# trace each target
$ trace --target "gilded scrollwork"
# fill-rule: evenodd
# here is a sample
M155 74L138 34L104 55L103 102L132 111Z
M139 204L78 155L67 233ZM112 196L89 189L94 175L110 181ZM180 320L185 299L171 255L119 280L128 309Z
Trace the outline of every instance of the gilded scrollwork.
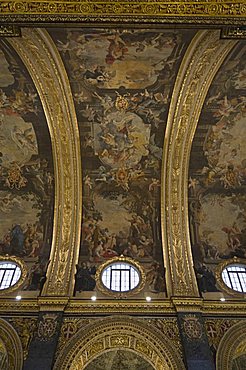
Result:
M31 318L23 318L17 317L19 318L14 318L9 320L16 330L20 338L22 344L24 359L25 361L27 357L29 350L29 346L32 339L37 328L37 319Z
M58 345L57 347L56 356L57 357L58 355L69 340L77 333L79 329L83 328L87 325L91 323L91 322L96 319L88 318L81 319L75 318L65 318L63 321L61 328Z
M193 296L198 294L192 259L189 237L187 203L187 191L189 158L192 141L203 103L210 84L217 70L228 53L235 44L235 41L229 40L219 40L219 31L199 31L195 37L189 47L184 58L177 76L169 112L165 142L167 143L164 149L162 183L165 184L162 189L163 209L162 207L163 233L163 240L166 240L165 263L169 268L167 281L169 294L174 295Z
M20 28L14 25L2 25L4 24L0 25L0 37L17 37L21 35Z
M229 1L223 2L219 0L198 1L180 0L173 2L169 0L163 1L159 0L137 1L111 1L107 0L101 1L94 0L89 2L85 0L81 1L38 1L34 0L24 1L14 1L5 0L1 2L0 11L1 15L18 16L20 20L22 15L29 15L32 20L38 16L40 20L51 19L55 19L60 20L65 19L65 15L69 14L70 19L78 20L96 20L104 21L111 17L118 16L121 21L129 21L132 16L139 17L155 17L160 20L164 18L172 20L173 19L177 22L184 21L184 19L203 23L212 23L212 18L226 20L243 18L246 14L246 9L244 1L240 0Z
M177 320L176 318L145 318L147 319L142 319L146 324L156 328L156 329L161 331L168 339L174 343L175 348L179 353L181 357L183 356L182 349L181 341L179 331Z
M179 354L174 351L170 341L159 331L157 332L154 327L132 318L119 317L107 318L100 320L94 320L93 323L81 328L68 342L58 356L53 369L81 369L106 350L110 350L118 348L130 350L137 353L151 363L154 368L162 370L167 369L178 369L180 370L185 368L182 360Z
M240 321L237 319L216 319L212 318L214 319L206 319L205 322L205 327L210 347L213 347L216 351L222 338L229 329L234 325Z
M54 218L53 241L51 253L51 262L48 267L47 280L43 290L43 294L48 295L68 295L72 288L70 284L71 277L74 273L74 261L76 261L80 235L77 231L81 218L81 191L79 186L81 174L79 147L79 139L76 116L69 84L67 76L62 62L56 49L46 31L41 30L25 29L21 39L11 39L10 42L24 62L32 77L40 96L46 116L51 136L56 173L55 212ZM53 94L49 94L48 91L53 91Z

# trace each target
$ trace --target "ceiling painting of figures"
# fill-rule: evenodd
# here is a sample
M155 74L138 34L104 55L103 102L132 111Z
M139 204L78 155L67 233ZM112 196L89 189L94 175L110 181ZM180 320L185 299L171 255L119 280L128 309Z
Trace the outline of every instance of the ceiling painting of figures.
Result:
M40 289L40 281L44 276L50 250L53 218L53 188L54 184L51 145L46 121L38 95L33 83L24 66L15 53L7 43L0 43L0 125L1 129L0 140L0 171L1 175L0 186L0 254L16 256L24 260L28 268L28 277L24 290L35 290Z
M98 266L112 257L122 255L130 257L141 263L145 270L147 278L146 289L157 294L165 291L161 234L160 203L160 181L163 144L168 110L176 75L184 53L195 32L191 31L182 32L178 30L96 29L76 29L58 30L50 29L49 31L59 51L67 70L73 94L80 132L83 181L83 214L80 256L77 277L83 276L83 282L76 284L76 290L93 290L95 286L94 274Z
M191 237L195 262L203 292L217 290L214 277L214 269L219 262L232 257L246 258L246 195L245 191L246 179L246 148L244 142L246 107L246 70L244 60L246 56L246 47L242 42L233 50L221 67L214 80L207 95L193 143L190 166L189 195Z

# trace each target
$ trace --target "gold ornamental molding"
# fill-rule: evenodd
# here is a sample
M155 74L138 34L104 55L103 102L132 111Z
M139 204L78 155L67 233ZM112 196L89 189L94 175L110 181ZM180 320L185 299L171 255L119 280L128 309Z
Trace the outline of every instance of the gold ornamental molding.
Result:
M111 22L142 22L140 23L157 22L164 23L169 22L173 23L220 24L243 24L246 16L246 4L244 0L178 0L174 1L170 0L163 1L159 0L131 0L119 1L106 0L102 1L94 0L75 0L68 1L64 0L50 1L40 0L42 1L31 0L25 1L3 0L0 3L0 17L3 21L11 23L16 22L50 22L54 21L61 22Z
M199 296L193 265L190 241L188 217L188 174L190 153L192 142L202 107L209 87L215 75L225 58L236 43L236 40L220 40L220 32L217 30L207 31L198 32L190 44L182 61L176 80L170 105L164 144L162 178L162 221L162 229L164 245L164 253L167 287L169 296Z
M0 318L0 342L3 342L5 349L6 347L7 355L7 360L8 370L20 370L22 369L23 361L23 351L21 341L17 333L13 327L6 321Z
M81 187L81 165L78 127L70 85L63 63L53 42L45 30L24 28L21 37L8 39L10 43L17 52L26 66L34 82L41 100L46 117L51 137L54 167L55 171L55 201L53 235L50 262L47 273L47 279L42 294L48 296L67 296L72 294L72 282L75 272L75 266L78 256L80 237L81 213L82 202Z
M116 316L114 317L107 317L101 320L96 320L92 323L84 326L68 341L59 354L53 369L56 370L80 370L85 369L90 362L106 351L121 349L132 351L138 354L150 363L156 370L166 370L171 369L184 370L185 366L180 355L173 347L173 343L159 330L154 326L144 323L139 320L124 316Z
M246 320L242 321L242 320L231 327L226 333L221 340L218 347L216 358L216 370L222 370L226 369L230 370L232 369L233 359L234 359L243 354L245 355L246 343Z

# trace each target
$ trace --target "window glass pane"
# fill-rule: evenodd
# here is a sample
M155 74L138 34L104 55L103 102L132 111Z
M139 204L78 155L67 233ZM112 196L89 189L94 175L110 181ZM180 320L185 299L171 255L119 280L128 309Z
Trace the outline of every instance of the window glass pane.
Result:
M109 289L113 291L122 292L126 292L135 288L136 288L140 281L139 272L134 267L127 263L121 263L117 262L117 263L112 264L105 268L101 275L102 283Z
M0 290L10 288L8 287L12 286L17 283L21 276L21 270L19 266L11 262L0 262Z
M246 293L246 266L240 265L230 265L225 268L222 273L222 279L227 286L232 289L239 292L243 292Z

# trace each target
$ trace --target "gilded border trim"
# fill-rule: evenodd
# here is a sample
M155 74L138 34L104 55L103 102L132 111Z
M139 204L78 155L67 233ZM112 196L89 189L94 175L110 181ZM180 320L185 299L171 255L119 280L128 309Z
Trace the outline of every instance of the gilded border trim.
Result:
M14 256L0 256L0 262L12 262L16 264L21 270L21 275L19 280L13 285L8 288L0 290L0 297L13 292L20 288L24 283L26 279L27 275L27 268L25 264L21 259Z
M68 17L70 21L99 21L104 21L106 19L115 17L124 22L128 21L133 17L153 17L160 19L171 20L182 21L198 23L202 22L214 24L214 20L230 22L230 19L243 19L246 15L246 6L244 1L240 0L226 0L222 1L218 0L205 0L201 1L179 0L174 1L168 0L164 1L160 0L148 0L142 1L137 0L133 1L129 0L122 1L100 0L102 1L94 0L66 1L62 0L52 1L40 1L34 0L18 1L2 0L0 6L0 13L4 16L9 15L10 22L16 21L15 17L20 20L27 15L30 20L44 21L46 16L48 21L56 20L61 21ZM14 15L15 19L11 19Z

